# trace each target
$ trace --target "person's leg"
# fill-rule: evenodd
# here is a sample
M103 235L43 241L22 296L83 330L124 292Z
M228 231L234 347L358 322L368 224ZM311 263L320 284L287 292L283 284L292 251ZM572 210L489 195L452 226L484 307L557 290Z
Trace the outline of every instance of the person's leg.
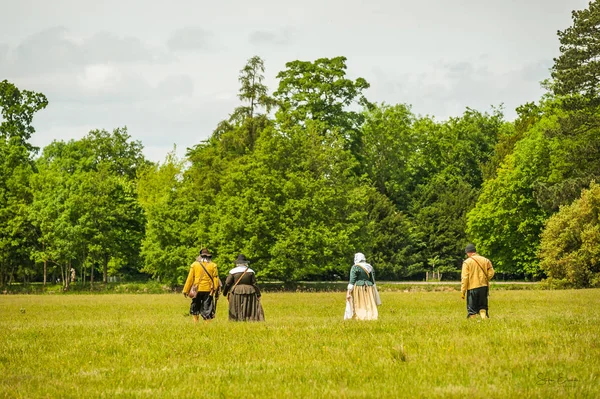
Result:
M467 313L467 318L472 318L477 317L478 312L476 300L477 299L476 290L474 289L472 290L468 290L467 293L466 297Z
M479 290L479 313L481 317L481 318L486 319L484 318L489 318L488 307L488 297L489 289L486 285L485 287L481 287L477 290Z
M199 321L199 310L198 297L195 297L192 301L190 305L190 313L193 317L193 322L196 323Z
M213 318L213 297L207 292L202 292L202 297L201 302L202 300L201 310L200 314L204 320L209 320Z

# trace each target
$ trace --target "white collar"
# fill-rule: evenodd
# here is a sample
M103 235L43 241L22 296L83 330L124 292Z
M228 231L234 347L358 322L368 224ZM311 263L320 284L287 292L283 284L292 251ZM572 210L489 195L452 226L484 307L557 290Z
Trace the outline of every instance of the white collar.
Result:
M366 269L368 273L371 273L373 271L373 267L369 264L365 262L359 262L355 265L361 266Z
M248 273L254 273L254 271L252 269L248 268L245 266L237 266L229 271L229 274L243 273L245 271ZM247 272L246 270L247 268Z

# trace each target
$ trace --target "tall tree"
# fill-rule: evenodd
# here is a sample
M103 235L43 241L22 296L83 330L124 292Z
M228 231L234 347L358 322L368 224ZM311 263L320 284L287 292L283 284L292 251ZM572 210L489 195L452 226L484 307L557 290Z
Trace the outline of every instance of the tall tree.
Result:
M28 208L32 200L32 195L29 185L29 179L34 171L32 158L37 149L28 142L35 130L32 124L35 113L45 108L49 102L43 94L19 89L13 84L5 80L0 83L0 108L1 112L0 127L0 284L6 283L8 279L12 279L17 266L23 267L30 263L29 254L35 239L35 233L28 219Z
M357 180L347 173L355 164L354 158L344 147L344 139L338 134L332 133L324 138L321 134L323 127L321 122L307 121L306 127L294 126L282 133L272 128L263 133L252 156L241 157L231 163L227 173L222 176L222 190L215 200L214 217L218 222L211 225L210 234L215 245L219 250L219 259L228 263L240 250L256 261L258 272L264 276L288 281L306 278L323 277L344 273L347 263L362 237L367 236L366 223L367 214L364 207L369 197L363 194Z
M600 105L600 1L591 1L587 9L572 11L573 26L557 33L561 44L560 49L561 55L554 59L555 64L552 68L553 88L555 95L580 95L594 106Z
M363 147L361 152L363 160L364 169L371 179L378 191L393 201L400 210L407 210L411 192L414 188L416 171L412 162L416 153L423 150L422 144L425 137L419 135L414 126L416 118L411 112L409 106L399 104L394 106L383 105L379 106L373 106L371 110L365 113L365 122L362 129L363 135Z
M276 104L274 99L268 95L268 89L264 82L265 63L259 56L254 56L247 61L239 76L240 88L237 96L243 104L234 109L228 120L223 121L218 125L213 134L213 139L221 141L221 146L224 151L239 155L253 149L257 136L269 123L268 115Z
M191 226L199 218L199 211L195 197L199 196L203 197L204 193L198 192L194 195L193 190L186 190L192 186L189 181L184 183L184 160L178 159L174 151L169 153L163 163L149 165L140 170L137 186L139 201L144 211L147 221L141 249L141 255L144 261L143 271L164 283L181 284L190 261L198 250L196 245L197 239L197 233Z
M42 156L38 161L40 174L31 180L36 188L34 207L36 213L32 219L41 232L40 238L41 256L65 268L75 259L80 266L89 268L90 284L94 283L94 270L102 269L103 282L107 282L110 266L114 274L121 267L129 267L128 271L140 269L139 252L144 230L145 219L137 199L135 180L137 170L147 164L141 152L143 148L139 142L132 141L125 128L115 130L111 133L101 130L94 130L80 140L67 142L54 142L45 148Z
M305 61L294 61L286 63L286 69L276 76L280 80L278 88L274 95L280 107L276 114L277 121L281 125L289 125L304 124L309 120L323 122L323 133L338 131L342 133L354 155L358 154L361 142L361 133L360 129L364 120L364 116L357 108L371 105L362 92L371 86L363 77L353 80L346 78L346 57L339 57L318 59L313 62Z
M234 111L230 118L231 122L239 121L248 118L255 118L257 110L262 108L268 114L275 105L274 101L268 94L268 88L264 83L264 75L265 71L264 62L259 56L254 56L249 59L244 67L240 72L239 78L240 86L238 97L244 105L237 107Z

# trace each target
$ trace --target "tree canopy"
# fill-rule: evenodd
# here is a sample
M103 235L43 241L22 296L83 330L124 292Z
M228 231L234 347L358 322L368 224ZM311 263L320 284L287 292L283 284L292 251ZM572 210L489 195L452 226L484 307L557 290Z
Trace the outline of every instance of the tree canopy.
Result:
M466 242L474 242L480 252L490 258L500 275L511 278L542 278L577 287L598 286L598 184L600 177L600 119L599 82L600 4L592 1L586 10L573 11L573 26L558 32L560 50L545 86L550 90L540 99L517 107L517 120L507 122L499 106L484 112L468 108L460 115L443 120L414 114L409 104L381 104L368 101L365 94L370 85L364 78L348 76L346 57L290 61L277 75L277 89L271 94L265 83L265 62L256 55L239 71L239 105L216 126L208 138L189 148L183 159L170 152L162 163L145 160L142 143L131 139L126 128L92 130L79 140L51 142L39 155L30 140L35 131L32 118L49 104L43 94L19 89L9 82L0 82L0 276L2 284L59 276L68 287L68 269L76 268L87 285L99 279L150 277L172 285L182 284L190 263L204 246L212 251L223 275L240 251L250 259L260 278L287 281L345 278L355 252L364 252L382 279L422 279L427 270L456 276L462 262Z

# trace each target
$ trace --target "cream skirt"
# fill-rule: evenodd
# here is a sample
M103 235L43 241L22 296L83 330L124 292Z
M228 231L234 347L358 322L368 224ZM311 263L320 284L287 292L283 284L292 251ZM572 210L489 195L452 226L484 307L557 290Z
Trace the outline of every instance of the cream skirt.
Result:
M378 311L376 303L374 287L365 285L363 286L354 286L354 289L352 293L352 298L346 303L346 311L344 319L371 320L377 320L378 316Z

